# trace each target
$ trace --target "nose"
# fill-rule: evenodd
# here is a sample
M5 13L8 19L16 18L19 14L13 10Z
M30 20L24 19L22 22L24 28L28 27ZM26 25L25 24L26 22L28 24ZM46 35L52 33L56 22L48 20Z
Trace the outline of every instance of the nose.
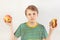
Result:
M35 16L31 15L31 19L32 18Z

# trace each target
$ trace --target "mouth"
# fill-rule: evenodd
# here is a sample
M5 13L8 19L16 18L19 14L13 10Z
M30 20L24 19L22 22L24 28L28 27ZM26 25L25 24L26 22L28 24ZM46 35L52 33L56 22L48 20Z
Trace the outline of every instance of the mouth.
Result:
M35 20L33 18L30 20Z

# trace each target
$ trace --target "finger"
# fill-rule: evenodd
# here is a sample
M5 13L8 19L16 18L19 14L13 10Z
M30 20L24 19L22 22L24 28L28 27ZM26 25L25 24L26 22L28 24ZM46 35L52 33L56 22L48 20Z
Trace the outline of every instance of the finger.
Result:
M49 26L52 26L53 22L52 24L52 21L50 21Z

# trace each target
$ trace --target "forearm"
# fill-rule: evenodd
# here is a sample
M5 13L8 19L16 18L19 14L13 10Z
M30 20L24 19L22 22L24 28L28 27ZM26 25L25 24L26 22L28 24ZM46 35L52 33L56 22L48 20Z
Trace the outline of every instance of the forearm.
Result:
M14 35L13 29L11 25L10 28L10 40L17 40L17 39Z
M50 28L48 36L45 38L42 39L45 40L51 40L51 37L53 30L50 29L52 28Z
M52 30L49 30L49 33L47 38L43 39L44 40L51 40Z

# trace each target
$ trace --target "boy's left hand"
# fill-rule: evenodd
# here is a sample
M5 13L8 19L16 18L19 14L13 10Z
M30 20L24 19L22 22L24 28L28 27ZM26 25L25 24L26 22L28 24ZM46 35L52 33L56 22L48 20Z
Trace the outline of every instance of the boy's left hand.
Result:
M52 31L57 27L57 23L56 21L56 25L55 23L56 26L54 26L53 27L53 22L51 20L49 24L50 28L50 31Z

